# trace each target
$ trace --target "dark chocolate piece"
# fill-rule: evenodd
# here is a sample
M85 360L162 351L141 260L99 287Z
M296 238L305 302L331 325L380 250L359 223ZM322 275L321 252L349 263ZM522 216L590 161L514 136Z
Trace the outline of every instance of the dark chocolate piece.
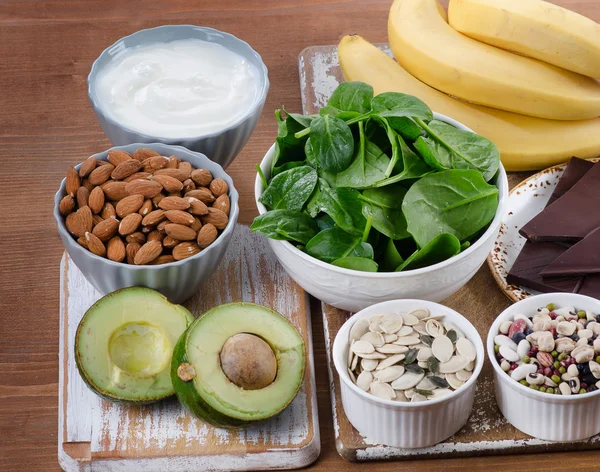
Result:
M561 197L541 212L521 229L520 233L532 242L553 241L559 241L576 242L582 239L589 233L600 225L600 166L594 165L576 184Z
M551 263L558 257L566 251L565 247L561 245L548 242L540 243L526 243L520 253L512 267L507 277L507 282L511 284L523 286L542 292L575 292L582 282L582 277L561 277L543 278L540 273L543 269Z
M559 256L549 265L540 272L543 277L552 276L569 276L595 274L600 273L600 228L597 228L589 234L582 240L574 245Z
M600 300L600 275L591 275L584 277L583 282L581 286L576 292L582 295L586 295Z
M594 166L593 162L575 157L573 157L568 163L555 188L546 206L551 204L567 192L576 183Z

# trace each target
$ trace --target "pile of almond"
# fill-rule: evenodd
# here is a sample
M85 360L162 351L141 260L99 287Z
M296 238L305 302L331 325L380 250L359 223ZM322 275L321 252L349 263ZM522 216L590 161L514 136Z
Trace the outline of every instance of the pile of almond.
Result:
M189 162L182 161L175 156L165 157L148 148L139 148L132 155L124 151L114 150L108 152L108 162L91 157L84 161L78 172L73 166L68 169L66 180L66 196L61 200L59 208L64 217L67 229L77 240L79 244L98 256L107 258L113 261L139 265L169 263L195 255L213 243L227 224L230 207L227 182L214 176L206 169L194 169Z

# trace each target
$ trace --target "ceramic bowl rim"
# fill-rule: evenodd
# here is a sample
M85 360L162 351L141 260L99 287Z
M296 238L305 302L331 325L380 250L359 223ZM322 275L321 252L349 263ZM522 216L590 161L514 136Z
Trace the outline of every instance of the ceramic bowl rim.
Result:
M183 140L204 139L215 138L237 128L243 123L255 115L258 109L264 106L270 85L267 68L260 54L256 51L246 42L232 34L209 27L186 24L172 24L143 29L132 33L119 39L103 50L95 60L87 77L88 89L88 97L94 108L107 121L126 132L139 136L138 140L158 141L165 143L176 142ZM263 81L263 85L247 112L234 122L216 131L204 134L170 137L144 133L133 129L116 120L107 114L94 93L98 73L103 69L99 63L118 43L132 38L141 33L152 31L168 30L167 29L195 30L214 34L218 34L236 41L243 47L247 47L250 53L258 62L257 70Z
M485 356L485 349L480 335L476 328L467 318L451 308L435 302L417 299L395 299L374 304L352 315L340 328L335 337L332 350L332 355L336 372L343 383L362 399L383 406L390 406L396 409L418 409L448 402L464 393L475 384L483 368ZM401 305L418 304L425 308L438 310L444 314L444 319L454 323L456 319L462 319L477 335L475 341L467 336L467 339L473 343L477 352L476 364L469 379L460 387L450 394L440 398L421 402L400 402L393 400L387 400L377 397L362 390L348 378L347 365L344 372L339 372L342 367L338 365L336 352L344 348L339 346L348 345L347 337L353 324L359 319L369 315L363 314L367 310L372 310L381 306L383 312L390 311L387 305L398 305L394 312L402 312ZM342 335L347 338L342 340Z
M494 337L500 333L499 328L500 324L511 316L520 313L519 308L525 305L532 304L539 300L537 307L546 305L549 303L556 303L557 298L564 299L566 304L569 300L573 300L573 306L577 306L575 300L583 300L598 305L598 314L600 314L600 301L592 297L575 293L561 292L551 292L531 296L512 304L497 316L491 326L486 339L486 348L489 359L497 376L503 384L516 390L519 394L527 396L535 400L556 403L565 403L581 401L600 396L600 389L585 394L569 395L553 395L531 389L519 383L502 370L497 360L493 354L494 350Z
M156 271L168 268L181 266L192 261L200 259L210 252L216 250L217 246L225 240L226 236L234 231L239 213L239 196L231 178L218 163L212 161L205 155L188 149L182 146L160 143L135 143L122 146L115 146L90 156L105 161L106 157L102 158L103 154L107 156L110 150L123 150L156 146L169 148L183 154L189 154L203 161L203 167L209 170L214 174L223 174L217 177L222 178L228 183L230 202L230 212L226 226L211 245L192 256L182 260L158 265L136 265L123 262L116 262L94 254L80 245L67 230L64 217L59 210L60 201L66 194L66 178L62 179L60 186L54 197L54 206L53 213L60 235L68 238L70 245L67 251L74 250L81 253L86 257L90 257L100 263L119 268L136 271L146 271L151 270ZM78 171L83 162L73 167Z
M421 268L399 272L371 272L359 271L340 267L324 262L305 253L289 242L281 240L269 240L270 242L277 243L296 256L318 266L346 276L363 277L374 279L401 279L429 273L446 267L460 260L467 258L483 245L488 238L497 235L506 208L508 195L508 178L501 161L499 165L497 186L499 191L498 207L495 216L484 233L471 245L467 249L452 257L436 264ZM264 191L261 176L257 174L255 181L255 201L260 215L266 213L267 209L259 200ZM269 172L274 152L275 144L273 144L262 159L260 167L263 172ZM455 120L439 113L434 113L434 118L448 123L460 129L473 132L472 130Z

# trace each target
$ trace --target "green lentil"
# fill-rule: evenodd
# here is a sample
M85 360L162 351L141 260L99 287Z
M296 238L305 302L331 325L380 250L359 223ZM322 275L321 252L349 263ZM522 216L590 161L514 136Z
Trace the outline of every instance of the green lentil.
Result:
M586 317L586 312L583 310L579 310L577 313L578 318L580 318L581 319Z
M566 372L567 369L564 366L562 366L558 369L560 373L561 374L567 373Z
M527 364L528 363L529 363L531 359L530 358L529 356L525 355L522 357L522 361Z
M527 386L528 384L526 380L524 379L520 380L519 383L521 383L523 385Z
M495 353L499 353L500 347L499 345L495 345L494 348Z
M541 392L545 392L547 391L546 387L543 386L539 388L540 393Z
M553 303L550 303L546 305L546 307L549 311L553 311L556 307L557 306Z
M597 363L600 363L600 356L597 356L595 360Z
M587 393L587 390L583 388L580 388L579 393L580 394L582 394Z
M554 392L554 388L550 387L547 387L546 392L546 393L553 394Z
M529 389L530 388L534 390L538 390L539 392L540 388L536 385L529 385Z
M559 361L555 361L553 365L553 366L555 369L559 369L561 365Z
M558 361L561 361L565 359L566 355L566 353L562 352L564 353L560 353L558 357Z
M551 355L552 355L553 358L557 358L558 356L558 352L556 351L552 351Z
M559 384L561 382L561 378L557 375L552 375L551 380L555 383Z

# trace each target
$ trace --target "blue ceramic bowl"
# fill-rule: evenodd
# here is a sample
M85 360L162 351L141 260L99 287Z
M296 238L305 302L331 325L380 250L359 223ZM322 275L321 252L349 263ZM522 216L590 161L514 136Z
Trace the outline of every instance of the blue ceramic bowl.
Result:
M92 66L88 79L88 96L98 120L108 139L117 146L135 143L161 143L179 145L194 151L202 153L225 168L230 164L245 145L256 126L261 114L269 88L268 71L259 54L246 43L232 35L211 28L188 25L168 25L139 31L123 38L104 50ZM244 116L234 123L217 132L183 138L168 138L146 134L130 129L105 114L98 97L95 86L98 73L113 60L113 58L128 49L136 46L170 42L184 39L197 39L217 43L242 56L259 70L259 92L255 100Z

